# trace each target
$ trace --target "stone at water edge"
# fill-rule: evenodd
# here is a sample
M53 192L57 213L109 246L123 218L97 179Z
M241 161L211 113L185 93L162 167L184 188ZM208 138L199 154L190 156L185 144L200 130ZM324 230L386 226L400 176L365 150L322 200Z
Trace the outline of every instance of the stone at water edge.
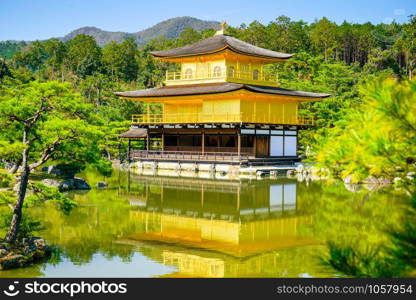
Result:
M73 181L74 189L87 190L91 189L90 185L83 179L78 177L74 177L76 178L70 179Z
M1 258L7 255L8 253L9 252L5 249L0 249L0 258Z
M27 262L27 261L23 255L19 254L14 254L10 253L4 257L0 258L0 270L3 270L15 268L24 266Z
M305 168L303 164L299 164L296 168L296 172L300 174L302 174Z
M62 183L62 182L56 179L44 179L40 181L42 182L41 183L47 186L51 187L55 187L60 188L60 186Z
M17 245L12 246L8 247L4 244L0 244L0 270L12 269L13 268L23 267L37 260L42 259L50 255L51 249L46 243L44 239L37 237L30 238L25 238Z
M362 182L369 184L374 184L374 185L379 183L378 180L378 179L373 176L369 176Z
M292 178L296 177L296 171L293 169L291 169L287 171L286 175L288 178Z
M343 179L344 184L352 184L352 175L348 175L344 178Z
M107 183L103 182L98 182L96 185L97 188L107 188L108 187Z
M42 168L42 172L44 172L48 174L53 174L58 176L62 175L61 172L61 170L54 165L49 165L51 166L47 166Z
M91 188L89 184L85 180L81 178L75 177L76 178L66 180L50 179L43 179L41 182L47 186L51 187L55 187L59 188L60 191L79 190L90 190Z
M36 248L37 249L41 249L42 251L45 247L49 247L46 244L45 240L41 238L37 237L32 237L34 238L29 239L28 243L29 245L33 244Z

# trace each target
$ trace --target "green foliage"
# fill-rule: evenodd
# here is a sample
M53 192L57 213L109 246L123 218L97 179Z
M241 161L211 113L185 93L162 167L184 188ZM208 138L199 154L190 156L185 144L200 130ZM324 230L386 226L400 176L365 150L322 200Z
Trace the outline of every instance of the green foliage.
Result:
M117 80L122 80L128 82L136 80L138 75L139 66L136 61L137 57L138 50L137 46L135 42L132 38L128 38L119 44L112 42L108 43L103 49L103 55L102 59L104 68L111 77Z
M101 57L102 55L100 47L96 43L95 39L90 36L80 34L71 40L67 44L67 51L65 56L64 63L65 67L69 69L74 74L83 78L88 75L91 75L98 71L101 67Z
M13 182L13 178L14 179L12 175L7 173L6 171L0 169L0 188L8 187L12 187L11 186Z
M389 239L386 241L370 242L366 241L366 246L363 247L362 242L357 238L355 243L329 239L327 254L320 258L325 265L329 266L345 275L355 277L382 277L386 278L410 276L416 268L416 191L409 198L408 207L401 218L399 223L394 225L386 224L384 230Z
M17 141L10 142L8 141L0 140L0 156L4 159L10 159L14 160L18 158L20 153L24 149L24 145L21 142Z
M68 215L77 205L77 203L69 198L59 191L59 189L55 187L49 187L41 183L31 183L30 189L34 192L32 194L26 197L26 207L32 207L48 201L57 205L58 209L66 215Z
M191 44L196 42L202 39L202 34L199 32L190 27L189 27L182 31L182 32L179 37L177 42L178 44L178 46L182 46Z
M100 156L98 142L103 135L98 127L100 121L93 113L93 107L85 102L78 94L71 92L70 84L54 82L41 83L35 81L28 84L15 85L10 87L5 87L0 90L0 122L4 123L0 131L0 137L3 137L2 148L4 153L11 153L10 147L17 148L23 136L24 123L35 119L36 123L26 123L31 125L26 137L30 142L30 163L32 167L37 167L51 159L67 163L93 161Z
M391 256L397 261L401 262L409 272L416 270L416 186L409 200L409 208L405 215L404 219L401 227L389 230L392 240L393 246L390 250ZM415 182L412 184L416 185Z
M12 41L1 41L0 44L0 57L7 59L8 59L12 58L15 54L17 52L23 47L26 45L26 42L22 41L18 42Z
M111 175L113 170L111 161L105 160L101 160L96 163L92 165L101 175L105 176L109 176Z
M372 249L368 249L361 251L357 245L340 245L334 242L329 242L328 245L329 250L328 256L323 258L323 263L335 269L348 276L363 278L367 277L370 278L389 278L396 277L401 275L402 265L396 261L391 261L384 258L379 248Z
M0 83L1 83L3 78L7 76L8 77L12 76L11 72L5 60L1 58L0 59Z
M84 170L86 166L85 163L81 162L76 163L78 162L68 163L63 162L56 165L56 167L60 172L60 176L64 178L72 178L78 173L79 173Z
M324 54L325 61L329 59L327 58L332 55L337 46L337 25L324 17L313 25L311 29L311 38L314 48L319 52Z
M340 121L334 128L327 130L327 134L319 137L317 146L319 150L316 158L319 163L329 168L342 177L352 175L354 180L358 181L370 176L390 178L399 177L406 181L408 172L415 172L416 150L416 104L414 100L416 96L416 81L405 81L400 83L392 79L379 79L362 86L361 93L363 95L364 103L350 110L344 121Z
M30 238L35 236L45 229L44 225L43 227L41 223L41 222L35 219L29 214L25 212L22 216L21 222L19 227L19 231L17 236L17 240L21 240L24 238ZM12 218L12 213L10 212L2 215L1 218L0 229L5 230L9 228Z
M39 71L43 64L47 58L47 54L44 47L43 48L43 43L39 41L36 41L29 44L25 50L20 52L17 52L13 58L15 64L19 67L25 67L32 71Z
M14 192L10 191L1 191L0 194L0 205L7 205L11 204L15 202L15 196Z

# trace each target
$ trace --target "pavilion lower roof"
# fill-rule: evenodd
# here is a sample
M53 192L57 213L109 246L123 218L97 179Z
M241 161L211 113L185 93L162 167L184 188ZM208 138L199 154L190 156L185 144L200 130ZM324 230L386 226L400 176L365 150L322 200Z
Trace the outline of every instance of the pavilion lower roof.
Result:
M147 137L148 135L148 130L144 128L130 128L130 129L123 133L118 136L120 138L140 138Z
M295 97L314 98L325 98L330 96L330 94L322 93L317 93L293 90L276 87L272 87L235 83L226 82L224 83L202 84L183 85L167 86L133 91L117 92L115 94L122 97L131 98L165 97L197 95L209 94L224 93L242 90L247 90L252 92L273 95L291 96Z

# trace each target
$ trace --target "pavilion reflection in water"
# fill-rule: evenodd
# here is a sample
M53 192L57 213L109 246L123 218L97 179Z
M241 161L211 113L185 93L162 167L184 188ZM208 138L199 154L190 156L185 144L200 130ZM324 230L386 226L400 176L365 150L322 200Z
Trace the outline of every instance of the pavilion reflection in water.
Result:
M308 213L309 205L297 199L297 181L286 179L258 181L222 181L129 175L127 184L120 187L120 195L129 200L132 207L130 214L131 220L143 225L143 230L139 233L131 235L122 242L137 245L147 248L147 255L165 264L177 267L179 272L174 276L199 276L214 277L255 276L255 274L264 274L264 268L278 269L279 264L287 265L290 261L296 265L296 260L287 256L293 256L296 252L299 259L307 253L302 253L303 246L317 245L317 241L302 234L302 228L312 225L312 216ZM300 248L295 251L286 251L286 249ZM275 275L275 271L269 270Z

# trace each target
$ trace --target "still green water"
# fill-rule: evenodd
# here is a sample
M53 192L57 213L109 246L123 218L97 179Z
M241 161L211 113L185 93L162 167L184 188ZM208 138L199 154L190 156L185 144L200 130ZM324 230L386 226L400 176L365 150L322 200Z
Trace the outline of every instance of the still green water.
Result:
M312 181L281 178L272 180L217 180L136 175L116 170L111 178L103 178L91 173L82 174L94 187L97 181L107 181L109 189L95 189L82 193L72 193L71 197L79 204L69 215L65 215L54 206L47 203L31 210L34 217L42 221L47 229L41 234L50 244L58 246L59 250L51 259L28 267L0 272L0 277L330 277L339 276L336 272L322 265L318 257L325 251L326 241L332 240L365 247L389 242L384 229L398 224L403 206L402 196L390 188L376 191L364 186L346 186L339 182Z

